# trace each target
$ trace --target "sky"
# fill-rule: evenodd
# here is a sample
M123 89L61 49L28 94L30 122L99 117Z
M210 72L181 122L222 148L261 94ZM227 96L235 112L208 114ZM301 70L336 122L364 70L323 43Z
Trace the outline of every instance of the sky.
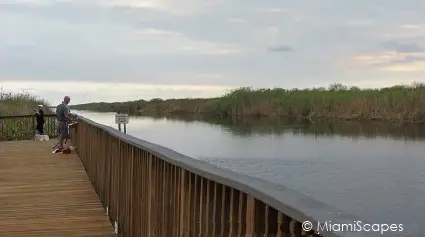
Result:
M327 86L333 82L362 87L379 87L425 81L425 0L330 0L322 1L300 0L295 1L281 0L0 0L0 85L3 91L28 92L55 104L60 103L65 95L71 96L71 102L75 104L97 101L121 101L157 98L209 97L218 96L240 86L298 88Z

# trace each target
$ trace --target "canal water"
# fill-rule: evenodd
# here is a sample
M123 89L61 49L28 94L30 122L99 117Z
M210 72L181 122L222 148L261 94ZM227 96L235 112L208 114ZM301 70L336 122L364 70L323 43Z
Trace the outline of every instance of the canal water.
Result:
M222 121L210 120L198 121L191 119L173 119L132 116L127 129L128 133L147 141L165 146L194 158L201 159L221 167L293 188L317 200L359 217L359 221L363 221L376 224L402 224L404 230L400 232L388 233L381 236L425 236L425 127L417 125L404 126L381 123L366 123L348 122L330 123L318 122L309 124L258 120L242 121ZM116 128L113 113L100 113L84 111L76 112L95 121Z

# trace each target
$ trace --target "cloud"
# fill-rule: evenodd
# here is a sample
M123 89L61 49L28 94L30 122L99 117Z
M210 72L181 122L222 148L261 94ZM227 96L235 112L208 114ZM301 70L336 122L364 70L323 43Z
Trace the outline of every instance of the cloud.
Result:
M163 50L167 52L175 50L175 51L188 52L197 52L201 54L210 55L221 55L242 53L244 51L237 45L217 43L205 41L197 41L190 38L186 36L179 32L174 32L161 30L151 29L142 29L135 32L135 36L136 40L143 41L144 45L158 45L158 49Z
M60 51L67 50L80 53L89 51L94 51L127 53L158 53L162 54L173 53L177 51L185 53L216 54L231 54L240 53L244 50L236 43L224 43L198 39L192 39L181 32L175 31L158 29L150 27L139 27L135 28L125 25L107 22L88 22L85 24L74 23L70 21L60 22L51 22L47 19L43 17L34 17L32 18L16 14L5 18L9 20L15 20L18 30L7 27L7 20L3 24L6 31L0 34L10 36L3 39L5 47L9 47L17 42L24 40L33 44L45 51L47 50ZM36 27L42 25L41 29ZM63 47L65 42L67 48Z
M104 7L122 7L129 8L154 9L162 11L166 11L171 13L178 14L191 13L200 11L204 8L211 6L211 4L206 4L206 2L194 0L180 0L178 4L174 1L168 0L71 0L64 0L60 1L54 0L4 0L2 4L20 4L29 6L46 7L54 6L58 4L71 4L79 6Z
M291 47L286 45L276 45L278 46L273 46L268 48L268 51L275 52L292 52L295 50Z
M418 43L402 43L395 41L387 41L382 43L383 48L387 50L394 50L399 53L410 53L421 52L425 52L425 49L421 47Z
M390 65L380 67L380 70L387 71L399 71L403 72L418 71L425 72L425 61L412 61L414 62L406 63L394 63Z
M0 6L0 85L9 82L23 83L28 81L41 84L76 82L75 87L69 84L69 88L78 88L78 83L92 83L110 85L117 82L150 85L204 85L206 90L216 91L207 85L230 87L240 86L269 87L298 87L315 86L334 82L355 83L361 78L369 80L371 85L376 82L385 83L385 79L396 77L401 80L412 79L421 79L425 35L425 17L422 11L425 7L425 2L420 0L354 1L340 1L334 0L318 2L307 1L253 0L179 0L2 0ZM158 96L167 96L171 93L159 89ZM142 97L150 94L149 90L143 89ZM297 52L280 57L280 53ZM118 97L122 91L113 95ZM188 96L192 92L184 91Z
M400 71L404 72L415 71L425 71L425 51L414 52L410 52L412 48L407 47L408 50L405 50L406 52L393 51L375 54L365 54L356 56L355 59L362 65L370 66L382 71Z
M403 25L400 27L406 29L411 30L419 30L423 28L424 28L424 26L419 24L407 24Z
M230 17L231 18L227 18L226 21L230 23L234 23L239 24L247 23L247 20L242 19L238 18L234 18Z

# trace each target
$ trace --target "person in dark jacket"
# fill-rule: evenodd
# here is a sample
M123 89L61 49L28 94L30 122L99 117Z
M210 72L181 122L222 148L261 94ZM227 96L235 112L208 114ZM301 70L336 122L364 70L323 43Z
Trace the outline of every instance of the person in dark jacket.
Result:
M45 121L43 107L44 106L40 105L38 106L38 110L36 110L36 128L40 135L44 135L44 127Z

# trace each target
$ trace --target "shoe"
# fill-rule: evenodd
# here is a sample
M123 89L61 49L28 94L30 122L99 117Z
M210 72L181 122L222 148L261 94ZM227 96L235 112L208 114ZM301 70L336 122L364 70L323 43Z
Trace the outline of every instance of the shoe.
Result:
M67 148L66 148L62 150L62 153L65 154L70 154L71 153L71 149Z
M65 150L67 148L61 148L57 147L59 148L54 149L52 153L62 153L64 149Z
M55 149L52 151L52 155L53 154L61 153L62 152L61 149Z

